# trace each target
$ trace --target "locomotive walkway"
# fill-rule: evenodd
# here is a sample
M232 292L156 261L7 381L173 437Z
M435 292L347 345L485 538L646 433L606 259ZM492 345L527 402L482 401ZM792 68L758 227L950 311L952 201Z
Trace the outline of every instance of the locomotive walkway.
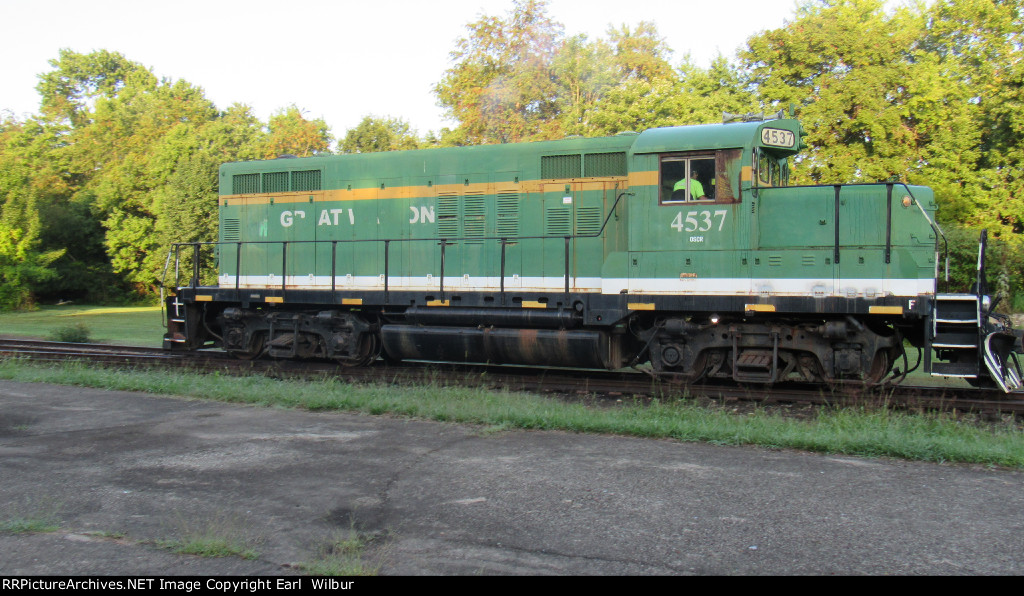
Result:
M13 517L49 519L60 529L36 534L0 533L0 575L264 575L291 575L323 554L323 544L358 531L369 543L362 552L362 563L384 575L528 574L549 575L623 574L1024 574L1024 473L970 466L927 464L557 432L499 431L470 426L361 415L280 410L139 394L0 381L0 523ZM210 558L172 553L160 545L200 528L217 535L242 536L257 556Z

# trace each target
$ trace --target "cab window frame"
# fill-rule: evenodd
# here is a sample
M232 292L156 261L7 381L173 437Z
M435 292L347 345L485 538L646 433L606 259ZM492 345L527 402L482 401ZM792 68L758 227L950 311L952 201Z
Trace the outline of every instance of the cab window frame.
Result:
M762 147L756 147L752 157L753 180L756 188L777 188L789 186L789 169L788 156L778 157Z
M680 152L660 154L658 161L658 205L675 206L686 204L730 204L738 202L737 192L729 175L730 165L734 165L733 169L738 171L742 153L741 149L724 149L724 150ZM690 184L684 186L684 198L673 199L673 186L680 180L689 178L695 162L704 162L697 164L698 180L705 190L705 194L715 195L701 200L690 197Z

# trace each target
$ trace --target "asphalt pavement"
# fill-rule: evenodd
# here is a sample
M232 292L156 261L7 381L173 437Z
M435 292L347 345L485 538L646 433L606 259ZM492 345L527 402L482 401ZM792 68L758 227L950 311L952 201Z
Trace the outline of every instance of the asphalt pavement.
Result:
M0 575L287 575L307 573L312 564L352 557L357 569L382 575L849 575L1024 574L1024 474L1017 471L610 436L508 430L380 416L309 412L134 393L0 381L0 523L13 528L12 519L47 522L47 532L0 532ZM202 537L219 537L244 546L239 554L217 557L175 553L170 547ZM355 536L361 545L348 552L337 545Z

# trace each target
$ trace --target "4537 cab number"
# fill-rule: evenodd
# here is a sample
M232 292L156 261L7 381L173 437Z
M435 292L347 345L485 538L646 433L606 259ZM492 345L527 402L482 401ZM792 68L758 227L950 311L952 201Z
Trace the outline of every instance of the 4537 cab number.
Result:
M727 210L704 211L690 211L685 214L681 211L677 213L670 226L680 232L699 232L722 231L726 218Z

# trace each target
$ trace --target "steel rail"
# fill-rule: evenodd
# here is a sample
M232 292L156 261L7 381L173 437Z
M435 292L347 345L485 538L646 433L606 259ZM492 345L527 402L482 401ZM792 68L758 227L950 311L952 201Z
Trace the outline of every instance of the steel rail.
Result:
M853 382L816 386L734 384L730 382L705 382L690 385L669 379L660 379L638 371L608 371L407 361L397 364L380 361L365 367L343 367L332 361L302 361L261 359L249 361L239 360L219 351L167 352L159 348L4 339L0 339L0 358L19 358L49 362L79 361L100 365L181 368L202 372L217 371L240 375L257 374L299 380L330 377L346 382L412 385L426 383L440 383L552 394L565 399L577 399L583 396L614 402L628 397L632 400L661 400L705 398L725 402L748 402L762 404L802 404L840 407L869 405L900 409L919 409L1024 415L1024 395L1007 397L1001 391L962 387L913 386L869 387Z

